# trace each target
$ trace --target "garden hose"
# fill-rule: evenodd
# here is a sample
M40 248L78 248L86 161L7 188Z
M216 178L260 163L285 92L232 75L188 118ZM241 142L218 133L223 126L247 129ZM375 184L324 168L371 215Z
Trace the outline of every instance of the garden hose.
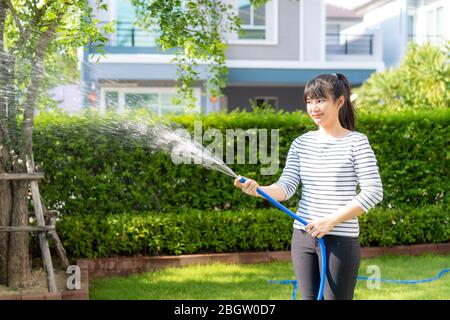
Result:
M450 272L450 268L443 268L436 276L429 278L417 280L400 280L394 279L374 278L366 276L358 276L356 280L364 280L368 281L369 280L383 282L387 283L404 284L416 284L423 283L432 282L439 279L446 273ZM273 284L289 284L293 286L292 296L292 300L296 300L296 296L298 285L296 280L269 280L268 283Z
M282 211L301 223L305 226L308 224L307 221L299 217L280 203L259 188L257 187L256 192L267 200L273 205ZM321 269L321 278L318 295L317 296L317 300L322 300L323 296L323 292L326 280L326 250L324 242L320 237L319 242L321 253L322 260ZM248 179L241 177L239 181L243 184Z

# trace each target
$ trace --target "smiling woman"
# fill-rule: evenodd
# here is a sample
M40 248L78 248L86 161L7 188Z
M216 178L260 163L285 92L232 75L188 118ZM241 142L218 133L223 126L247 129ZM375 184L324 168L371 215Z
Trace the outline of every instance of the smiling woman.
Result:
M249 179L243 184L235 180L235 185L249 195L258 196L256 190L259 188L278 201L286 200L293 196L301 181L302 185L302 195L296 215L307 223L306 227L295 219L291 245L292 261L303 299L314 299L319 291L321 258L318 239L323 238L327 251L327 282L324 293L324 299L352 299L360 260L359 225L357 217L376 205L384 196L376 158L365 134L354 131L355 125L354 109L350 99L350 84L343 74L324 74L313 79L306 86L304 95L308 113L319 130L306 132L294 140L289 150L285 167L281 176L277 182L269 186L260 187L255 181ZM357 195L356 189L358 183L362 191Z
M328 260L328 282L324 294L325 299L352 299L360 260L359 225L357 217L371 208L382 200L383 192L375 156L365 135L354 131L355 123L354 109L350 99L350 84L343 74L326 74L316 77L307 84L304 95L308 113L318 127L318 131L310 131L299 137L293 142L283 174L278 182L287 190L288 197L292 196L301 181L302 185L302 196L297 214L310 223L305 227L295 221L291 247L293 264L298 283L302 283L301 290L303 299L313 299L318 289L319 277L319 267L321 260L317 247L318 242L316 238L323 238L326 244ZM356 187L359 182L361 190L356 196Z

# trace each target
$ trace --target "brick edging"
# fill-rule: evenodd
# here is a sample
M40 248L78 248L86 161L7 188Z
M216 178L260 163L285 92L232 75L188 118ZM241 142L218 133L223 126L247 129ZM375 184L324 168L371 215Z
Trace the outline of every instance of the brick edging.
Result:
M366 258L375 257L381 255L386 255L390 254L395 255L418 255L426 253L443 254L450 254L450 242L445 243L433 244L402 245L400 246L386 247L362 247L361 250L362 257Z
M227 263L263 263L279 261L291 261L290 251L267 251L265 252L218 253L171 256L148 256L126 257L119 257L92 259L81 259L76 262L81 271L81 289L77 290L66 290L54 293L13 295L0 296L0 300L89 300L89 278L118 275L125 275L142 272L152 271L168 267L179 267L194 264L206 264L218 262ZM446 243L434 244L405 245L392 247L361 247L361 257L366 258L375 257L381 255L391 254L396 255L416 255L427 253L450 254L450 242Z
M291 261L290 251L267 251L264 252L217 253L170 256L150 256L118 257L91 259L82 259L78 260L78 265L82 266L88 270L89 276L91 278L118 275L125 275L143 272L153 271L167 267L179 267L194 264L206 264L218 262L227 263L263 263L279 261ZM424 253L436 253L443 254L450 253L450 243L432 244L406 245L391 247L361 247L361 257L366 258L375 257L381 255L391 254L396 255L416 255Z

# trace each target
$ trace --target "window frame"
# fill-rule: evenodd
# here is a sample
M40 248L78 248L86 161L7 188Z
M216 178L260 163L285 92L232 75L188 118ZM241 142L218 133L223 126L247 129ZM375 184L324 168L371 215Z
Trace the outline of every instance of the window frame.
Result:
M255 96L253 99L255 104L256 104L258 99L260 100L264 100L264 101L267 105L268 101L269 100L275 100L275 110L278 110L279 108L279 97L277 96Z
M273 0L268 2L265 6L265 39L239 39L237 32L230 33L227 37L227 43L233 45L278 45L278 16L279 0ZM229 0L233 5L235 9L235 14L239 16L238 0ZM254 30L258 30L262 29L258 26L246 25L241 25L242 29L246 28L251 29L255 26ZM253 13L253 7L252 5L251 16Z
M251 6L251 1L250 4L250 17L249 15L250 24L242 24L241 27L242 29L251 30L264 30L264 39L259 39L243 38L239 38L239 34L237 39L242 40L259 40L263 41L267 40L267 13L266 9L267 7L265 4L264 9L265 7L264 14L264 25L256 25L255 22L255 11L258 9L252 5ZM239 11L238 14L239 16Z
M448 31L450 10L449 4L447 0L440 0L430 3L425 3L419 6L415 11L416 19L415 27L416 35L414 41L420 44L430 41L439 47L445 45L445 41L449 39L450 35ZM438 12L442 12L441 21L442 34L437 34L438 30L437 25L438 21L437 16Z
M101 86L100 91L100 112L105 114L106 110L106 92L118 92L118 106L115 112L122 113L130 109L126 108L125 94L158 94L158 115L162 115L161 111L162 107L161 100L161 94L176 94L177 92L176 88L172 87L146 87L118 86ZM194 88L194 97L197 99L196 108L191 111L194 113L201 113L201 88Z

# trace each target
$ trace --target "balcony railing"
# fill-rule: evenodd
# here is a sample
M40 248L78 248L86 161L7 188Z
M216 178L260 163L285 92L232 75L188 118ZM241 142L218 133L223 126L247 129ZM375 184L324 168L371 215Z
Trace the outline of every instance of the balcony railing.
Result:
M373 55L373 43L374 35L370 34L354 35L349 34L331 33L326 33L326 53L329 55Z
M108 46L115 47L155 47L156 45L155 40L157 36L157 31L148 31L141 28L135 25L131 22L125 22L117 21L115 25L115 31L111 34L107 35L109 41ZM98 24L101 26L107 23L103 22Z

